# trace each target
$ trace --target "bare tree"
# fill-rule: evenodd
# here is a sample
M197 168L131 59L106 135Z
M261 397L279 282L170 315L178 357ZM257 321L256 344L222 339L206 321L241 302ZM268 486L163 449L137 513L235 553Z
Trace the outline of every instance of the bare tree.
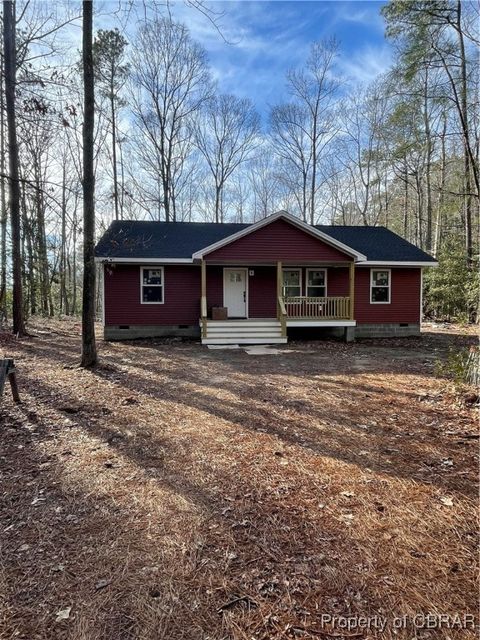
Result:
M126 81L128 73L128 66L125 62L125 50L128 43L118 30L99 30L95 39L93 47L94 57L94 65L96 78L102 92L108 100L110 109L111 142L112 152L113 186L113 193L115 216L117 220L122 217L121 206L122 201L119 196L117 155L118 139L117 129L118 111L123 102L120 98L119 94Z
M9 191L11 228L13 288L13 331L22 336L25 332L25 328L23 308L21 242L20 236L21 230L19 168L19 156L17 139L15 94L16 84L16 54L15 35L16 31L15 10L15 3L11 0L3 0L3 30L5 85L6 113L8 136L9 168Z
M259 117L250 100L238 98L232 95L225 94L211 99L194 125L195 139L198 148L202 154L213 178L215 189L215 222L223 221L223 211L222 200L226 183L238 167L246 161L254 147L258 144L259 124Z
M325 148L331 140L336 136L337 130L332 109L339 86L339 82L333 72L333 68L338 52L338 44L334 39L313 43L305 70L289 72L288 79L289 87L292 95L307 111L309 118L309 132L311 156L310 195L310 223L315 224L315 203L317 187L317 177L318 163Z
M253 196L253 207L254 221L266 217L270 213L280 208L281 192L281 187L274 155L273 148L265 147L256 156L250 164L248 178L249 189Z
M133 113L136 126L135 145L149 171L154 170L161 180L161 195L165 221L175 220L175 173L179 172L185 159L186 140L189 136L189 122L210 95L210 81L205 52L199 45L192 41L186 27L167 18L157 18L140 26L133 49L132 62L132 93Z
M296 104L287 104L273 107L270 117L270 127L272 139L272 146L276 155L281 161L281 165L284 169L281 173L282 180L298 202L298 208L302 217L306 222L309 205L309 178L312 160L309 136L308 114L305 108Z
M5 180L6 174L6 165L5 160L6 156L5 135L5 111L3 103L4 91L4 72L3 55L2 57L0 72L0 94L2 103L0 106L0 202L1 211L0 222L0 322L7 319L7 228L8 214L6 198Z
M301 179L301 212L304 219L314 225L316 214L316 198L319 185L319 164L328 146L338 133L338 127L333 107L337 98L339 83L333 71L336 58L338 54L338 43L333 39L312 44L309 56L303 69L290 71L287 75L287 85L292 98L292 103L273 108L271 119L274 139L280 150L280 154L286 162L286 166L291 165L296 167Z
M94 323L95 319L95 269L94 252L95 212L94 191L95 187L94 164L94 114L95 108L94 85L93 46L93 2L89 0L83 0L83 20L82 53L84 88L83 160L83 270L82 339L82 349L81 366L90 367L96 364L97 358Z
M341 156L347 170L350 174L354 198L354 203L364 225L374 225L378 223L379 209L378 189L381 183L381 176L385 170L383 149L384 145L382 132L387 114L388 101L384 89L381 85L372 85L364 91L358 91L349 98L343 109L343 124L345 138Z

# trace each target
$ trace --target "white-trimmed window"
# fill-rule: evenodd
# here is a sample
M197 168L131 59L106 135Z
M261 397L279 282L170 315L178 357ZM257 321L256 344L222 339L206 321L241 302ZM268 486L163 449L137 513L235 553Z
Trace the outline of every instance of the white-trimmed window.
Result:
M391 269L371 269L370 292L370 302L373 304L389 304L391 301Z
M140 267L141 301L142 304L164 304L164 267Z
M293 297L302 295L301 269L283 269L283 297Z
M307 269L307 297L327 297L327 276L326 269Z

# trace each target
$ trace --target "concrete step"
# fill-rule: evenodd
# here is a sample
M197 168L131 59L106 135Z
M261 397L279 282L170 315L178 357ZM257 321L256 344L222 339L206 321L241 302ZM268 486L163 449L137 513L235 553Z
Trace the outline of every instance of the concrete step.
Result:
M249 333L253 333L257 332L262 333L269 332L274 334L281 333L281 327L254 327L246 326L241 328L235 327L212 327L207 324L207 333L215 333L226 334L231 333L238 334Z
M207 326L216 327L233 327L237 328L254 327L280 327L280 322L273 320L240 320L218 321L207 320Z
M234 337L212 338L208 337L206 338L202 338L202 344L208 345L209 344L219 344L217 345L226 344L287 344L287 338L281 337L240 337Z
M243 319L233 320L227 320L215 321L207 320L207 333L206 337L202 339L202 344L268 344L286 344L287 338L281 336L281 325L279 321L275 319Z

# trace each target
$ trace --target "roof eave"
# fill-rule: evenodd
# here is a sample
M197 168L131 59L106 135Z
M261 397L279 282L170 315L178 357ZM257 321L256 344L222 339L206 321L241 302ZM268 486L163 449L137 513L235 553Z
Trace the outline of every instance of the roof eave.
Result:
M110 264L114 263L129 264L193 264L193 258L157 258L135 257L121 257L99 256L95 256L95 263L103 263Z
M376 260L366 260L357 263L357 266L372 266L395 267L438 267L438 261L400 261L384 260L380 261Z

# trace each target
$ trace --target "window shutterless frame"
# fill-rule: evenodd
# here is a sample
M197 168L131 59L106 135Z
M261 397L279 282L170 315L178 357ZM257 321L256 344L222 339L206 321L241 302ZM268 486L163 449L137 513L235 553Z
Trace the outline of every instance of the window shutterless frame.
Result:
M310 297L309 288L318 288L322 287L324 290L324 296L311 296L314 297L328 297L327 288L327 269L323 268L308 268L306 271L306 295ZM309 284L309 277L311 272L323 272L324 284L322 285L317 285Z
M159 305L165 303L165 283L164 266L144 266L146 267L140 266L140 304L146 304ZM162 294L162 301L144 301L143 296L143 291L145 287L156 288L161 288ZM144 271L161 271L161 284L144 284Z
M288 286L288 288L299 287L299 292L298 296L302 296L302 268L282 268L282 291L283 297L297 297L295 296L289 296L285 295L285 291ZM284 276L286 272L298 272L298 285L286 285Z
M383 268L370 268L370 304L391 304L391 269ZM388 299L384 301L377 301L373 300L373 289L387 289L388 295ZM388 285L379 285L375 284L374 274L380 273L383 272L387 274Z

